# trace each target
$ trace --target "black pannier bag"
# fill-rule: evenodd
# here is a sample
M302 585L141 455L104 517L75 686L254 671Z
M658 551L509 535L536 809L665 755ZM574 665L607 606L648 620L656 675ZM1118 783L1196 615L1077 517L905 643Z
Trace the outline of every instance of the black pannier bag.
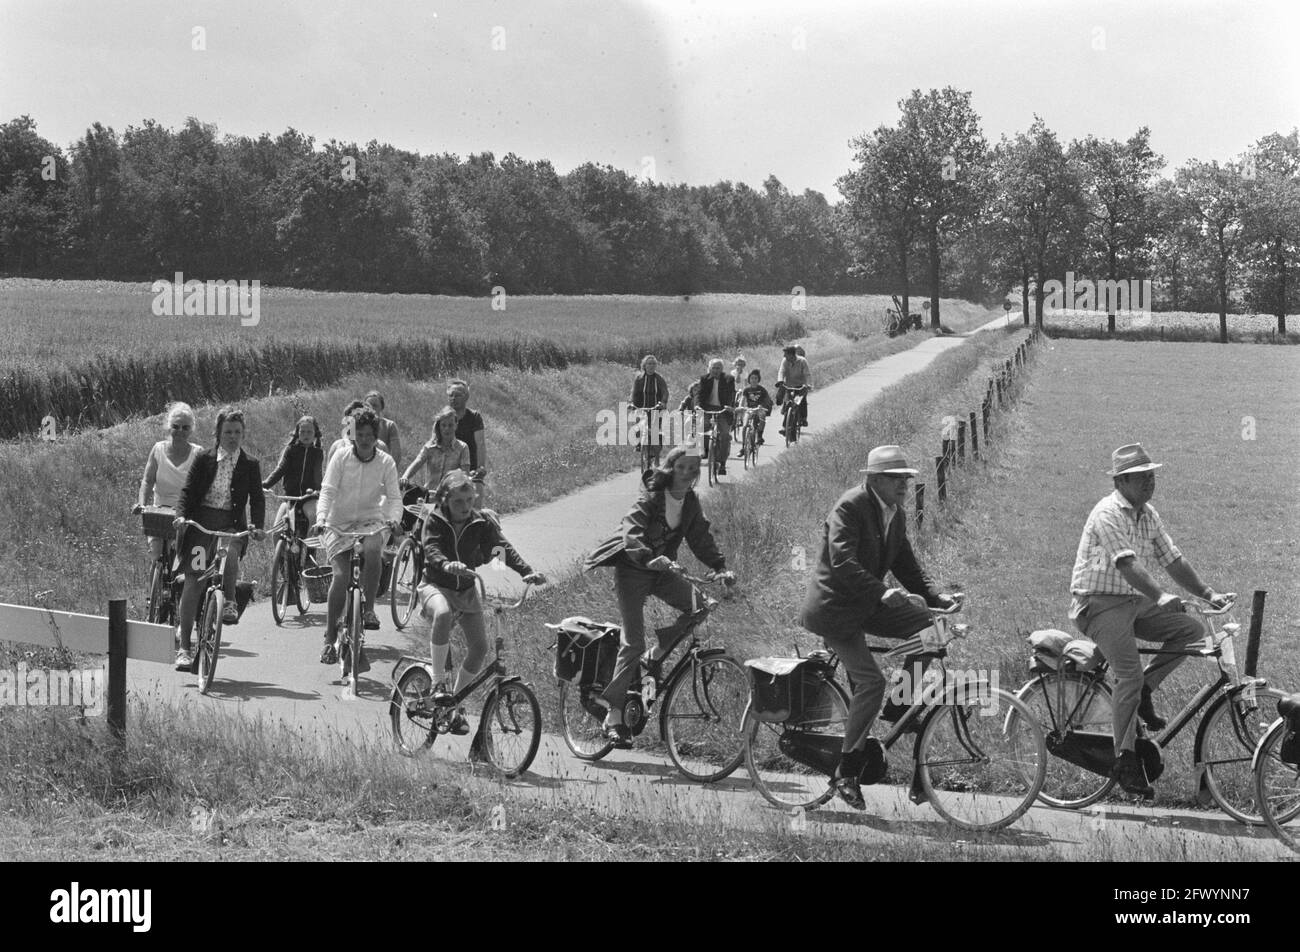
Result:
M810 715L817 716L818 712L807 710L819 698L818 686L831 669L824 661L817 657L799 658L768 658L749 659L745 663L751 686L751 714L759 721L781 723L795 721ZM829 716L829 712L824 712L821 716Z
M545 626L557 633L554 673L557 679L586 687L595 684L608 684L613 674L619 646L620 630L619 626L597 623L582 616L572 616L557 624Z

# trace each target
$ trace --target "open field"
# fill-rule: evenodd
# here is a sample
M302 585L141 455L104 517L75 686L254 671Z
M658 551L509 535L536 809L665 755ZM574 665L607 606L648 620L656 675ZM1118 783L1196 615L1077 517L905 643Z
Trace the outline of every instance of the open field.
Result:
M1219 318L1217 313L1176 311L1161 311L1151 312L1121 311L1116 314L1116 336L1123 339L1179 341L1219 341ZM1276 334L1277 320L1272 314L1227 314L1229 341L1300 343L1300 332L1296 332L1296 316L1288 316L1288 333L1280 339ZM1104 312L1072 309L1057 309L1044 312L1044 328L1051 336L1072 337L1093 337L1106 334L1107 316Z
M156 411L173 398L197 404L330 386L352 373L398 374L418 378L466 375L499 365L520 370L555 369L602 360L632 364L649 351L667 360L803 336L806 327L839 331L852 338L884 336L879 317L889 298L845 296L807 299L805 310L794 310L789 296L725 294L690 297L606 296L505 297L501 311L493 308L493 298L330 293L271 288L261 290L258 325L243 327L238 317L154 316L149 284L0 279L0 331L9 347L0 365L0 437L34 436L47 413L62 426L103 426ZM961 330L985 310L967 302L946 302L945 324Z

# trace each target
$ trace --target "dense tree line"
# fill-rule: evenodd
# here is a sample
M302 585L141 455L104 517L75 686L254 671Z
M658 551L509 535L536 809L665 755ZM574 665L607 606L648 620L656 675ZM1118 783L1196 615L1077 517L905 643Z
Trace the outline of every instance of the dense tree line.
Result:
M1300 306L1300 146L1297 131L1266 136L1229 163L1190 161L1168 176L1144 126L1124 142L1087 137L1064 145L1038 116L1024 132L987 143L969 93L950 88L913 93L899 104L900 120L854 139L855 163L837 183L845 200L833 205L812 189L795 196L772 176L759 189L726 181L709 186L667 185L589 163L560 176L548 162L483 154L423 156L380 144L317 144L291 128L275 138L219 136L215 127L192 118L176 132L148 120L119 134L97 123L66 152L41 137L27 115L0 126L0 273L126 279L169 277L246 279L318 289L482 294L499 285L514 293L682 293L711 290L898 293L910 313L915 292L928 296L931 322L939 325L941 295L991 301L1015 287L1025 314L1042 321L1046 282L1074 274L1094 280L1151 280L1157 309L1218 311L1223 335L1229 310L1273 313L1285 331L1285 314Z

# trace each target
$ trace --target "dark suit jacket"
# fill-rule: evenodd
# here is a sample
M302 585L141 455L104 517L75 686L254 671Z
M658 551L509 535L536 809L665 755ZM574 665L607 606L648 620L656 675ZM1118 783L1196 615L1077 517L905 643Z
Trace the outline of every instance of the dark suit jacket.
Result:
M237 532L249 528L244 509L250 502L253 527L262 530L265 519L265 505L259 461L241 450L231 480L232 509ZM218 465L216 448L210 448L197 456L192 465L178 504L178 515L188 519L195 520L215 477Z
M735 380L728 374L724 372L719 379L719 393L723 407L734 407L736 400ZM705 374L700 380L699 400L696 407L702 406L711 390L713 381L709 375Z
M889 586L882 580L890 571L907 591L924 596L928 605L937 606L940 589L918 564L906 534L906 513L901 510L895 514L888 533L884 534L881 508L870 488L864 485L848 491L837 501L825 523L822 549L813 575L809 581L800 619L801 626L823 637L844 638L870 630L872 617L885 608L879 601Z

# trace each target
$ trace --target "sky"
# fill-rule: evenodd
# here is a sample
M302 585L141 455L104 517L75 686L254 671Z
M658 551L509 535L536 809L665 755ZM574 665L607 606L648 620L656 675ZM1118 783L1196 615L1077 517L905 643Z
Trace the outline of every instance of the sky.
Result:
M706 184L726 179L758 186L771 174L796 193L812 188L838 202L835 180L852 166L851 138L898 121L898 103L913 90L951 86L970 91L989 143L1024 130L1039 114L1064 142L1087 135L1123 139L1149 125L1152 147L1174 168L1192 158L1228 160L1269 132L1287 132L1300 123L1300 54L1287 47L1300 37L1300 3L1295 0L1194 0L891 2L614 0L0 0L0 122L30 114L43 136L66 149L96 120L120 132L149 118L176 129L191 115L235 135L278 134L291 126L321 142L384 142L422 154L491 152L551 161L561 174L588 160L661 181Z

